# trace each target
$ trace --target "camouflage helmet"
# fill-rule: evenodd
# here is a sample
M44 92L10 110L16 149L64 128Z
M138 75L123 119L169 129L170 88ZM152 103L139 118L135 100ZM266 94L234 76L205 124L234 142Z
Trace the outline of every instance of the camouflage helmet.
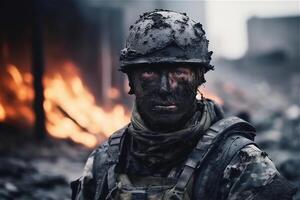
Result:
M121 52L120 61L121 71L126 72L133 68L132 67L141 65L142 64L149 64L162 63L166 64L183 63L193 65L193 66L204 67L205 72L214 68L210 64L212 52L208 50L208 41L205 36L205 32L203 29L201 24L191 20L186 14L167 10L157 10L145 13L130 27L130 31L126 43L126 47Z

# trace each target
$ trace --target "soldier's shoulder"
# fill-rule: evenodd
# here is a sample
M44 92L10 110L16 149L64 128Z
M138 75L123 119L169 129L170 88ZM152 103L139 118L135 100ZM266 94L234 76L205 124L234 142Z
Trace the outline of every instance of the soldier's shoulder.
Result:
M109 136L107 140L106 140L100 145L91 153L90 157L93 156L94 158L95 154L96 154L100 153L105 152L107 151L113 138L122 137L128 126L129 125L127 125L123 127L114 132Z
M237 154L233 160L238 161L241 163L248 163L250 162L258 164L264 163L263 166L267 166L270 167L275 168L275 166L269 156L268 153L261 149L259 147L256 143L245 146L241 149L240 150Z
M126 130L128 126L128 124L118 130L116 131L112 134L111 135L108 139L108 143L110 143L110 141L114 138L118 138L122 137Z
M108 140L106 140L100 145L92 151L88 157L87 161L86 161L83 173L83 177L91 177L92 179L93 175L92 173L94 164L95 157L99 158L102 157L102 160L105 159L108 148Z
M230 190L229 195L230 199L243 199L239 198L245 195L257 199L291 199L296 190L294 186L290 183L279 173L274 164L266 152L260 149L255 145L251 144L244 147L238 153L226 168L224 172L223 177L226 183L226 187Z
M92 199L89 197L85 197L86 195L93 196L95 187L95 180L97 180L103 176L105 172L101 169L107 167L108 163L113 155L111 151L110 150L110 144L113 138L116 138L124 133L126 129L126 127L124 127L116 131L105 141L102 144L95 148L89 156L86 162L83 172L82 176L76 181L76 184L74 181L74 192L73 190L74 195L84 199Z
M237 159L244 163L250 162L260 164L264 164L261 166L266 166L270 167L275 168L274 164L273 163L266 152L259 148L257 145L252 144L244 147L238 152Z
M109 138L100 145L90 154L89 158L92 158L94 161L94 159L96 156L98 160L99 158L102 160L108 159L107 158L107 152L108 152L110 147L112 143L112 140L115 140L122 137L128 126L129 125L126 125L113 133ZM115 143L118 141L114 141Z
M248 181L249 185L251 183L255 185L259 185L261 186L266 185L275 177L279 174L274 164L266 152L258 148L257 145L251 144L242 148L234 157L226 168L224 172L224 179L231 179L231 181L237 181L240 177L244 177Z

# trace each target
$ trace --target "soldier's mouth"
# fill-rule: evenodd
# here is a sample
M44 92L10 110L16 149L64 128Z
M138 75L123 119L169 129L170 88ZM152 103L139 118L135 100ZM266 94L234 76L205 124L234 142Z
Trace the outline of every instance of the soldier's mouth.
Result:
M156 105L154 106L154 110L159 111L173 111L177 110L177 106L173 104L171 105Z

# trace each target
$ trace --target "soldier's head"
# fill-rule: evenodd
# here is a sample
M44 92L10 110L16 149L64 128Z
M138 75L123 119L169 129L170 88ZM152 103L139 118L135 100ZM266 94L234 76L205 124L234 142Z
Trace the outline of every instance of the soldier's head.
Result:
M208 51L208 42L201 24L193 21L186 14L163 10L154 10L156 11L144 13L130 28L130 32L126 44L126 48L121 51L121 70L128 75L130 88L129 94L134 94L136 98L136 103L137 109L146 124L150 129L168 132L169 131L178 129L186 123L194 113L196 109L196 97L198 86L205 82L204 74L214 67L210 65L211 55L213 53Z

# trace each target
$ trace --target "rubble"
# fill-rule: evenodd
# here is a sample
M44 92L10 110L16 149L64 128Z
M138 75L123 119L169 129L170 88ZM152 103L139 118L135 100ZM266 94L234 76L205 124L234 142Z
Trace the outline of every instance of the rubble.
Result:
M294 199L299 200L300 198L300 158L299 154L300 150L300 115L296 116L294 113L292 118L284 112L282 114L275 117L271 117L265 120L265 124L261 123L259 127L264 127L263 131L258 129L257 137L257 141L260 147L265 150L270 154L270 157L274 162L278 169L280 173L295 185L299 189Z
M82 172L84 162L91 150L67 141L50 139L45 141L37 141L29 135L24 137L24 133L19 133L17 129L8 129L0 125L1 138L0 143L1 147L0 152L0 199L7 200L62 200L71 198L70 182L79 177ZM22 145L19 145L20 138L22 141ZM7 138L6 142L4 142L3 138ZM12 134L12 130L15 132Z

